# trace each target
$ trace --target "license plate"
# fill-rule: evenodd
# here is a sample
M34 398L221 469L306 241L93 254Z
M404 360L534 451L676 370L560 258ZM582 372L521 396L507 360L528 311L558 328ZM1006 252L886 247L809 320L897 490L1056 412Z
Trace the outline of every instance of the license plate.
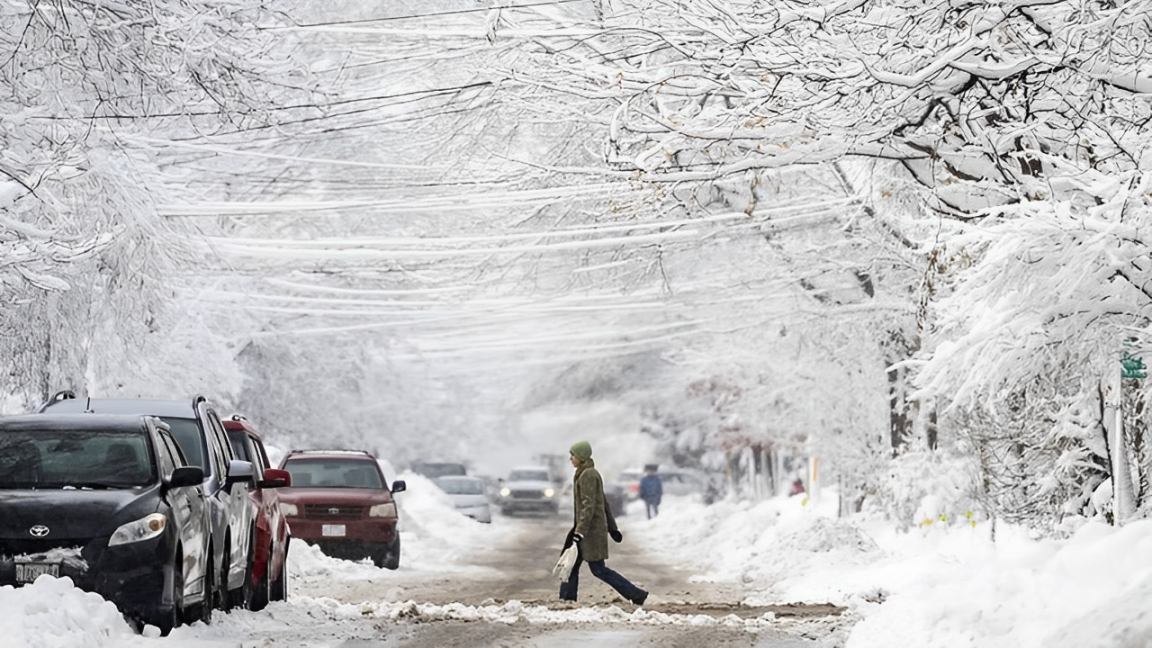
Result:
M322 525L322 535L328 537L342 537L346 535L346 526L344 525L324 524L326 525Z
M32 583L38 576L46 574L55 577L59 577L59 565L52 563L47 564L41 563L16 563L16 577L17 583Z

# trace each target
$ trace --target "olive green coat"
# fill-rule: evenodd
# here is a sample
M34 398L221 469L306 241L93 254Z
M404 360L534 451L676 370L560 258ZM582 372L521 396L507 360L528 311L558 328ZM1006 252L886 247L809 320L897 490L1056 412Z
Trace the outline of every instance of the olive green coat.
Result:
M608 546L608 531L617 531L617 525L604 495L602 477L596 469L593 460L589 459L581 464L576 470L574 477L574 531L583 537L580 543L580 554L585 561L596 561L605 560L609 557Z

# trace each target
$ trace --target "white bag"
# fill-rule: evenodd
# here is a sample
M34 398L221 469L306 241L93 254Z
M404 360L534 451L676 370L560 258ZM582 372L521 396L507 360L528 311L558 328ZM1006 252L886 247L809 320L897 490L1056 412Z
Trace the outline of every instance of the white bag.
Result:
M568 582L572 569L576 562L579 554L577 544L573 543L569 548L563 551L558 561L553 570L553 574L557 576L561 582Z

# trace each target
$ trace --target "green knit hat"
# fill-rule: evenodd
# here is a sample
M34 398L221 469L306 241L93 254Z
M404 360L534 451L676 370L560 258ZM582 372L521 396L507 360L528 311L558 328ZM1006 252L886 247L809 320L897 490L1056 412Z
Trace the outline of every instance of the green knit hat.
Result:
M571 446L570 450L570 454L578 458L582 462L586 462L591 458L592 450L590 443L586 441L580 441Z

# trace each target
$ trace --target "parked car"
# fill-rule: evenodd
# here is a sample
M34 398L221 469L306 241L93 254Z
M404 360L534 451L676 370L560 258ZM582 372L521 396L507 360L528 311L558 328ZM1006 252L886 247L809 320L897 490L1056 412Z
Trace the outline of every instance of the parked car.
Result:
M78 415L88 413L145 415L157 416L167 423L189 465L202 467L204 475L203 485L209 508L211 531L213 599L216 608L230 610L233 601L249 598L243 591L249 582L248 563L250 533L255 515L255 507L248 495L248 484L255 479L255 470L250 462L237 459L228 440L219 416L203 395L184 401L174 400L77 398L71 391L60 391L39 408L41 413Z
M412 472L433 479L445 476L463 476L468 474L466 468L462 463L446 462L416 462L411 465Z
M290 472L271 467L261 436L245 417L235 415L222 422L237 458L251 462L255 467L258 478L248 492L257 512L252 530L249 548L249 587L242 590L248 599L235 602L250 610L262 610L269 601L287 600L287 557L290 541L290 528L280 509L279 488L291 486Z
M483 523L490 523L492 518L484 481L478 478L467 476L450 475L437 478L433 480L436 485L447 494L458 512Z
M389 490L376 458L364 451L328 450L299 451L293 449L284 458L279 467L291 473L291 486L280 491L281 510L288 519L293 537L318 545L329 556L348 559L370 558L379 568L398 569L401 552L400 537L397 527L398 514L393 495L406 489L405 481L395 480Z
M511 471L508 477L501 485L499 504L502 514L507 515L527 511L549 513L554 515L559 513L559 489L553 481L549 468L541 466L520 467Z
M42 576L69 577L78 588L97 593L115 604L132 623L156 625L165 636L180 623L197 620L212 621L212 576L208 512L204 498L203 469L188 465L167 425L154 416L82 415L27 415L0 417L0 586L27 584Z

